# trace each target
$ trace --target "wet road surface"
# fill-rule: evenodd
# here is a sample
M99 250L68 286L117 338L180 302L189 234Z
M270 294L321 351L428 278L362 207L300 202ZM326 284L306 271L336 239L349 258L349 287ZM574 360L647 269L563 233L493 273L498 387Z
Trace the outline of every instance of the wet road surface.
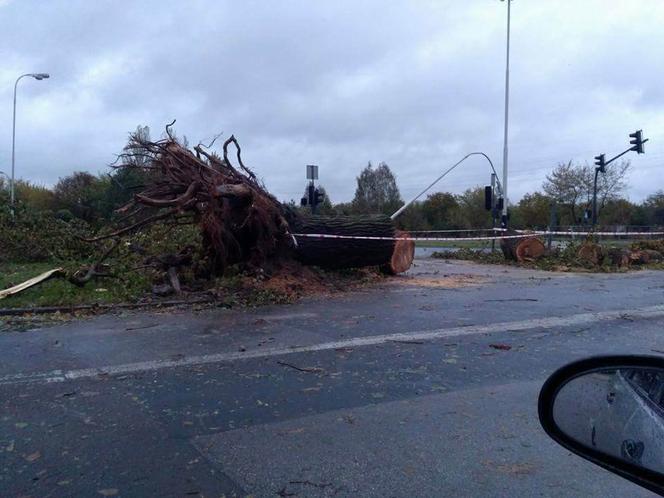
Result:
M421 258L408 275L357 292L258 310L144 313L99 317L47 329L0 335L0 496L472 496L651 496L648 492L565 451L543 433L536 418L537 393L546 376L567 361L600 353L650 353L664 350L664 274L644 271L618 275L562 274Z

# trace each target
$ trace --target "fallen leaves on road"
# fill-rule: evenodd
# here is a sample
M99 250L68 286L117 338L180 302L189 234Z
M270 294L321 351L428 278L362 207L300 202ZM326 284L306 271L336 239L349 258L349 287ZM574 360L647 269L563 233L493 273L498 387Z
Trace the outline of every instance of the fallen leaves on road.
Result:
M98 490L98 494L102 495L103 496L114 496L118 495L119 491L117 488L105 488L107 489L102 489Z
M301 372L312 373L323 373L326 371L322 368L316 367L301 367L288 363L281 361L277 361L277 363L283 366L291 368Z
M25 457L25 460L29 462L33 462L41 458L41 454L40 451L37 451L30 454Z
M483 462L485 466L490 467L502 473L513 475L526 475L531 474L536 470L536 465L529 463L499 463L490 461Z
M496 343L494 344L490 344L489 347L500 350L505 350L505 351L513 349L512 348L512 346L505 344L500 343Z

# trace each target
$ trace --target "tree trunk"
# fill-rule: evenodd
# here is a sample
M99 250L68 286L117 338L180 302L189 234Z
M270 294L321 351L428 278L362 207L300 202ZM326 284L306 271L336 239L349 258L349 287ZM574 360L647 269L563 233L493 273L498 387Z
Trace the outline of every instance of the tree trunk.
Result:
M527 237L523 238L501 239L500 246L505 258L505 259L520 262L533 261L541 257L545 254L545 247L543 242L537 237ZM511 232L508 234L515 234Z
M598 244L594 243L590 241L585 241L581 246L578 251L577 256L580 260L591 264L597 266L601 265L603 261L605 256L603 248Z
M371 266L380 266L384 271L394 274L406 271L412 265L415 243L409 240L380 240L344 238L322 238L297 236L297 234L307 234L338 235L348 237L384 237L390 239L401 237L408 237L407 233L397 231L391 219L382 215L372 216L316 216L298 217L290 221L290 228L297 241L296 255L303 264L331 268L349 268Z

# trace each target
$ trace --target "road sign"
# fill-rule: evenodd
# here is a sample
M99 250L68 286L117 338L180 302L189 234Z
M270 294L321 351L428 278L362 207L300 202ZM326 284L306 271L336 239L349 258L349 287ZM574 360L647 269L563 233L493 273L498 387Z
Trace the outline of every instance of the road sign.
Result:
M307 175L306 178L310 180L317 180L318 178L318 166L316 165L307 165L306 168Z

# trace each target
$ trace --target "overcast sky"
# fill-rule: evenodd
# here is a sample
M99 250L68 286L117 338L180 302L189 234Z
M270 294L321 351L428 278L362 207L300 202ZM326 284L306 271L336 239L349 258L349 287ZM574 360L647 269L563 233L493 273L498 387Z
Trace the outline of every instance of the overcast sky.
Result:
M497 0L429 1L178 1L60 1L0 0L0 145L0 170L10 173L13 81L25 72L50 72L50 80L21 79L18 95L16 167L20 178L47 185L76 170L105 171L138 124L149 125L153 137L160 137L166 124L176 118L176 131L194 144L220 133L237 135L245 160L281 200L301 197L307 162L320 165L320 179L335 203L352 199L356 177L367 162L386 161L395 173L404 199L411 196L469 151L485 151L501 169L505 56L506 4ZM637 201L664 186L664 8L662 0L513 0L512 11L510 138L510 200L539 188L546 173L561 161L591 162L597 153L618 153L628 146L628 133L641 127L650 139L644 155L633 154L628 198ZM488 182L489 167L478 158L468 161L440 183L440 189L456 192Z

